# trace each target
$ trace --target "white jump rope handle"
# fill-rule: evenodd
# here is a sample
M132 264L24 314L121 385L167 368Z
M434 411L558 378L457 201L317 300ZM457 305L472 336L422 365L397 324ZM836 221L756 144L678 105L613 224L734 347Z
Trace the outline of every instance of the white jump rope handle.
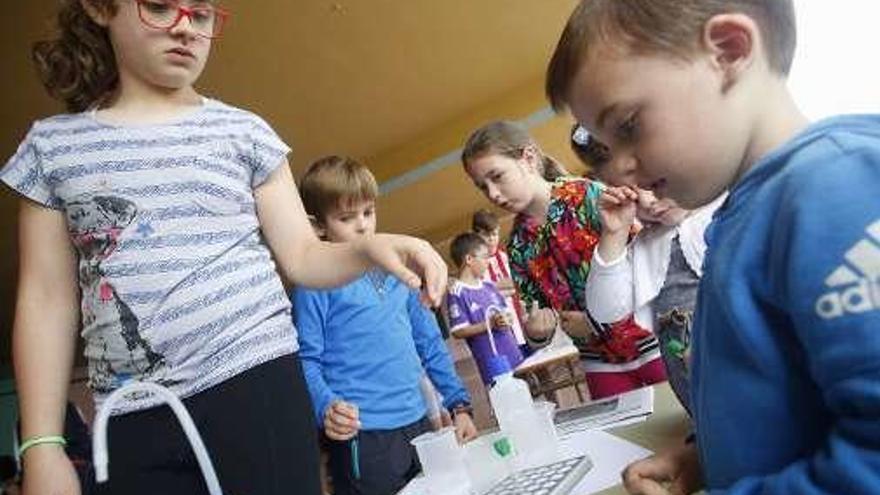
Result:
M96 416L92 440L93 450L93 459L97 482L102 483L109 479L108 463L109 459L107 448L107 427L110 413L115 403L125 395L135 392L145 392L157 395L161 400L169 406L177 417L190 443L200 467L210 495L223 495L215 470L199 433L191 417L179 398L166 388L153 383L143 382L131 382L114 391L104 402Z
M500 307L496 305L489 305L486 309L484 313L484 320L487 331L489 337L490 343L491 348L494 355L498 355L498 352L496 346L491 324L491 316L493 312L497 313L504 314L504 310Z

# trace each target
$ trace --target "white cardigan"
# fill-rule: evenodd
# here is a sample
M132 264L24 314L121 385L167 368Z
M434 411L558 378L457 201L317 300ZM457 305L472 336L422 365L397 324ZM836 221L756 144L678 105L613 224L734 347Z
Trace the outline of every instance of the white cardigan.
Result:
M599 323L613 323L633 314L637 323L644 328L653 331L654 314L650 304L660 292L665 282L671 255L671 245L674 235L678 235L682 251L689 266L698 276L702 276L702 265L706 248L704 233L715 211L727 197L726 193L710 203L693 211L679 225L671 227L663 226L651 227L640 232L621 255L616 260L603 260L597 247L593 256L585 290L586 304L589 312Z

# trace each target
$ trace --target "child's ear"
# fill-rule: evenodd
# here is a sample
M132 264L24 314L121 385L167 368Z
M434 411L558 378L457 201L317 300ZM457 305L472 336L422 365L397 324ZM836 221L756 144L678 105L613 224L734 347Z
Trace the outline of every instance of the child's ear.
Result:
M751 67L759 55L760 45L760 31L754 20L747 15L736 13L716 15L707 21L703 34L703 44L709 51L712 57L712 63L721 72L723 79L723 87L725 91L735 83L747 69Z
M465 262L464 266L471 267L473 267L477 260L477 256L473 254L467 254L465 257Z
M113 17L113 14L108 7L96 6L92 0L79 0L80 4L89 17L98 25L106 28L111 18Z
M527 163L530 170L539 174L541 173L540 164L540 153L537 148L533 145L529 145L524 148L522 154L522 159Z

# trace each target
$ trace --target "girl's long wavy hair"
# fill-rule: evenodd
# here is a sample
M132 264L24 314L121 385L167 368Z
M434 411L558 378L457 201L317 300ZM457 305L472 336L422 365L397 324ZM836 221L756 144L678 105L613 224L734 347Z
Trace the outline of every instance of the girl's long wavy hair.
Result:
M57 16L58 38L36 42L32 48L32 58L44 87L52 97L63 102L70 112L80 112L89 108L117 86L119 77L114 53L106 28L95 23L78 0L61 0L61 6ZM117 12L114 0L85 0L97 10L113 15Z

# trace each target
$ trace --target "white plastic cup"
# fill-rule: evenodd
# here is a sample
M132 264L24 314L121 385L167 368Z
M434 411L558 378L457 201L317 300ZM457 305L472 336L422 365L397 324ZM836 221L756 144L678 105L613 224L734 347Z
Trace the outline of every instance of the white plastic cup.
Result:
M549 464L559 459L559 442L553 419L555 412L555 404L544 401L539 401L526 411L520 411L512 415L513 431L513 442L517 452L515 464L518 469L526 469L543 465Z
M471 484L464 460L464 452L457 442L454 428L448 427L434 432L427 432L412 440L411 443L416 449L422 468L426 483L431 493L466 494L470 493Z
M542 448L542 444L544 440L543 436L540 430L540 421L538 417L538 413L532 406L527 410L522 410L516 412L510 416L511 432L510 436L513 441L514 448L516 452L514 460L514 464L517 469L526 469L540 465L537 455Z
M558 443L558 435L554 421L556 408L556 404L549 401L535 401L534 408L538 417L538 421L542 435L544 438L553 443Z
M539 452L539 456L542 463L551 463L557 460L560 450L560 443L554 420L556 408L556 404L549 401L537 401L534 406L535 413L537 418L536 429L536 433L542 440Z

